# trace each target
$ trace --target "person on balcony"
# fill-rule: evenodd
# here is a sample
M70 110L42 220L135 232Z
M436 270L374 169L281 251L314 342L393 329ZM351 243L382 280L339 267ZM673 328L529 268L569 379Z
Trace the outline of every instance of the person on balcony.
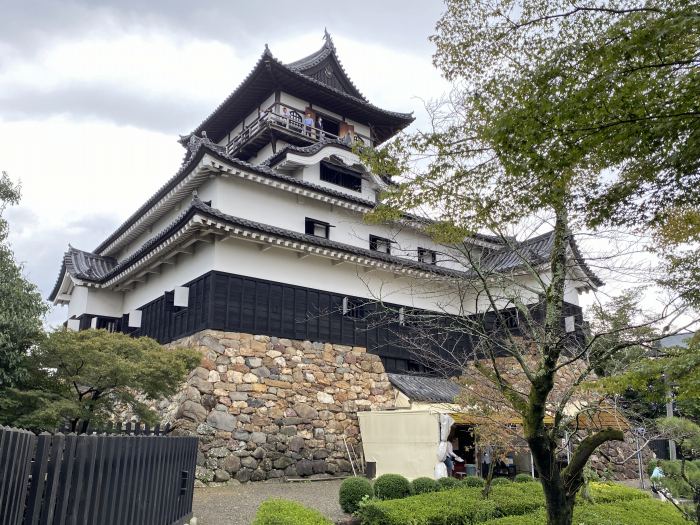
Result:
M303 123L304 123L304 132L307 136L312 137L314 133L314 120L311 114L312 113L306 113L305 116Z
M318 116L316 123L316 127L318 131L320 141L321 139L322 141L325 137L324 129L323 124L323 120L321 116Z

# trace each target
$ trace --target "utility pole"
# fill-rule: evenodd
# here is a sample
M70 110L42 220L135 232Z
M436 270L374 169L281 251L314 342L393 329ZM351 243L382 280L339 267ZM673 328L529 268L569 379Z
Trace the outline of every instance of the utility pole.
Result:
M666 404L666 417L672 417L674 416L672 392L669 389L668 397L668 401ZM676 449L676 445L673 440L669 439L668 441L669 449L669 460L677 460Z

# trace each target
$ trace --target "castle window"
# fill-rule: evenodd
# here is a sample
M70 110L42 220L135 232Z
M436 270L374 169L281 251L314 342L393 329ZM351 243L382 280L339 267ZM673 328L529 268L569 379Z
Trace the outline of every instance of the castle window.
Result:
M329 223L306 217L305 222L305 232L307 235L311 235L328 239L329 235L330 228L333 227Z
M341 168L338 166L325 162L321 162L320 167L320 178L322 181L337 185L357 192L361 192L361 175L353 171Z
M423 263L435 265L437 261L437 254L435 251L424 248L419 247L417 251L418 255L418 260Z
M389 239L376 236L370 234L369 241L369 246L371 250L387 254L391 254L391 243L394 242Z
M361 300L347 297L344 297L342 303L343 315L353 319L360 320L365 319L365 309L364 305Z
M517 309L510 309L501 312L501 314L505 327L509 329L517 329L520 323L519 320L519 314Z

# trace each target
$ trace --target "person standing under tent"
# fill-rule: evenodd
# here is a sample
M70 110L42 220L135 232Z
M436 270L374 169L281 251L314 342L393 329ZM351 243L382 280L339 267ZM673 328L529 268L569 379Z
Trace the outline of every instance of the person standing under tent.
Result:
M482 457L482 476L485 480L487 478L492 460L492 447L489 445L487 445L484 450Z
M447 473L448 477L452 476L454 465L454 461L463 462L464 460L460 457L454 453L454 449L451 441L449 439L446 444L446 453L445 464L447 469Z

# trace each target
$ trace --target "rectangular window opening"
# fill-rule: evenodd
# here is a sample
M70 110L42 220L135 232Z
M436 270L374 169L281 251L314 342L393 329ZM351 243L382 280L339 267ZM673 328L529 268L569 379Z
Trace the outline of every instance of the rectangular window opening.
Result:
M365 307L361 300L347 297L344 297L342 303L343 315L350 318L357 320L361 320L365 318Z
M334 166L325 162L321 162L320 167L320 179L325 182L341 186L356 192L361 192L362 180L361 174Z
M437 262L437 253L433 250L428 249L419 247L417 251L418 253L418 260L423 263L435 265Z
M369 241L369 246L371 250L387 254L391 254L391 245L393 241L389 239L376 236L370 234Z
M305 232L307 235L311 235L324 238L329 239L329 235L330 229L333 226L326 222L306 217L305 222Z

